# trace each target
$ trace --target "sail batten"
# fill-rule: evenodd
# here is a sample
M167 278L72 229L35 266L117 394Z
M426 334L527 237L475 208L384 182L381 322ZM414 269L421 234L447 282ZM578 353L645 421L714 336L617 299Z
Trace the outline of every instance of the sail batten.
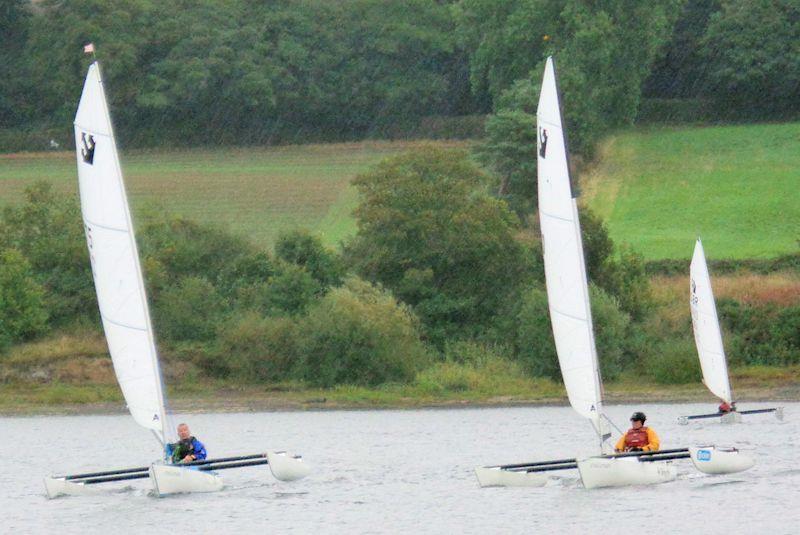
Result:
M98 65L95 61L89 68L74 123L81 208L101 319L116 375L130 412L137 423L156 432L162 442L170 438L161 376L135 238L106 98Z
M703 382L712 393L725 402L732 403L733 399L721 331L717 314L710 277L701 241L697 239L690 267L690 304L694 336L703 375Z
M537 111L538 195L549 311L560 368L570 403L575 411L590 420L601 440L608 435L608 424L603 414L601 382L593 331L586 272L577 206L573 195L568 165L568 156L553 61L548 57Z

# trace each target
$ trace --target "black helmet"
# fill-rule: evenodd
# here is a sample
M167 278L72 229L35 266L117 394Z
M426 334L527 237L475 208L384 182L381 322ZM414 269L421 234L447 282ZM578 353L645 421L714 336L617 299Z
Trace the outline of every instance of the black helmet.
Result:
M646 415L642 412L636 411L638 412L634 412L630 419L632 421L639 421L643 423L646 421Z

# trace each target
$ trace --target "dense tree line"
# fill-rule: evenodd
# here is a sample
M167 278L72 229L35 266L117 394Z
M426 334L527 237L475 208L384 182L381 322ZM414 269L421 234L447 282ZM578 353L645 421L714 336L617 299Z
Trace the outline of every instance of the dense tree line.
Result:
M87 60L79 51L86 42L95 42L104 67L116 123L128 145L227 143L244 144L312 140L335 140L413 132L425 117L495 113L488 133L527 140L543 58L552 53L558 58L574 153L591 154L593 144L607 129L630 123L637 115L642 95L660 98L703 98L720 118L791 116L798 111L800 4L795 0L656 0L649 2L554 0L427 0L330 2L325 0L277 0L265 3L242 0L204 0L200 2L140 0L67 2L63 0L3 0L0 4L0 125L17 133L0 141L7 148L26 148L24 135L32 131L67 139ZM502 188L513 205L523 208L530 199L517 199L520 185L529 182L529 169L511 169L503 154L494 156L498 169L506 170Z
M94 41L103 64L117 126L134 144L203 143L255 144L276 140L341 139L417 123L422 116L466 114L476 109L468 84L464 54L455 46L454 23L447 4L427 0L330 2L323 0L282 0L266 3L237 0L159 2L152 0L66 2L59 0L37 1L35 9L27 1L13 0L8 3L2 57L16 59L9 67L13 79L3 84L0 111L4 124L23 125L37 121L70 125L87 60L79 53L83 44Z
M710 109L704 115L710 118L757 120L794 117L800 112L800 5L797 0L692 0L684 3L670 40L655 65L643 91L646 96L665 98L702 98Z

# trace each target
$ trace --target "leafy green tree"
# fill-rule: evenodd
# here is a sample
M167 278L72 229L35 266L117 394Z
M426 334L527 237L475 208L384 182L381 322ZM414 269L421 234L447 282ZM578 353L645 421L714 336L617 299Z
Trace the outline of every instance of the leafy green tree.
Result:
M708 66L704 57L701 43L706 33L712 15L720 9L720 0L693 0L684 2L674 26L670 40L664 44L658 54L651 71L643 86L643 94L649 97L672 98L696 97L702 92Z
M455 9L461 41L469 53L474 91L489 91L494 101L496 111L509 108L524 111L517 98L510 106L498 106L505 91L519 91L519 80L530 80L533 94L538 94L544 58L551 54L557 58L560 86L564 95L565 115L572 151L590 155L598 138L610 128L630 123L636 117L642 84L661 45L669 37L680 0L659 0L655 2L632 4L623 0L607 0L589 3L579 0L511 0L500 6L490 0L462 0Z
M225 310L226 303L209 281L201 277L193 276L187 276L178 280L176 284L171 285L164 289L155 305L155 325L159 334L172 341L208 341L214 338L217 331L217 326Z
M521 305L518 315L516 325L517 329L514 341L514 353L516 358L528 372L535 376L548 377L555 380L562 380L552 332L546 291L542 288L534 287L525 291L521 297Z
M649 279L646 273L643 257L626 245L616 248L602 219L587 207L582 206L580 211L581 231L588 277L593 282L616 299L619 306L636 320L641 319L647 314L652 304Z
M29 2L25 0L3 0L0 4L0 124L7 126L20 124L35 112L35 104L24 96L31 88L29 80L27 43L30 23L32 15Z
M183 217L171 215L161 211L148 213L137 232L142 256L156 260L163 268L171 281L186 276L197 276L216 282L219 277L225 278L231 276L231 269L247 269L243 264L249 262L258 264L255 248L244 239L213 225L201 224ZM231 281L223 281L223 286L230 287ZM256 269L253 265L249 269Z
M252 311L233 316L218 329L216 349L209 354L209 358L202 360L201 367L213 376L222 377L233 377L248 381L259 382L275 382L289 378L295 364L298 340L297 325L294 319L281 317L275 318L265 318L256 312Z
M336 253L325 248L320 239L303 230L294 230L279 236L275 248L275 253L278 258L306 269L324 288L340 284L344 271L344 267L340 258Z
M420 340L416 317L405 306L397 302L389 293L358 279L349 278L342 287L333 289L309 311L307 318L300 325L297 340L298 345L297 376L311 384L328 387L338 384L376 385L387 382L403 382L412 380L418 370L430 362L428 352Z
M521 282L529 275L530 264L515 236L518 220L503 202L493 198L487 191L487 177L468 160L464 152L428 147L385 160L367 173L356 178L354 182L362 197L355 213L359 232L347 247L346 256L353 267L367 279L382 284L415 309L425 326L427 334L435 343L441 344L446 337L485 331L494 321L497 310L514 295Z
M224 297L234 299L248 288L261 284L267 283L278 271L275 261L265 252L259 251L241 255L232 259L222 267L217 277L216 286Z
M740 118L744 114L754 117L766 115L786 116L799 110L798 93L800 85L800 4L796 0L723 0L719 11L713 14L702 42L702 55L706 68L705 94L714 100L719 110L736 110L736 116Z
M631 320L629 315L620 309L618 301L613 297L594 284L590 284L590 298L595 340L601 372L604 380L614 380L625 367L627 342Z
M117 127L123 127L135 119L134 101L145 75L148 56L157 49L152 31L157 15L153 10L156 3L151 0L123 0L112 2L89 0L78 2L66 2L59 0L44 0L37 3L36 15L32 18L30 30L30 75L37 90L37 107L41 116L65 125L71 123L82 87L82 80L89 60L81 52L85 43L94 42L100 58L105 60L104 77Z
M30 264L20 252L13 249L0 250L0 350L9 343L27 340L45 331L47 326L47 313L45 308L44 291L35 279Z
M505 199L520 217L533 212L537 199L537 163L536 152L537 140L535 116L520 110L502 110L486 119L486 140L478 148L478 158L501 178L497 193L499 197Z
M558 380L562 378L552 332L546 290L535 287L524 292L517 322L518 328L514 346L516 359L533 375L547 377ZM626 353L630 322L629 315L621 311L616 300L594 284L590 284L590 299L596 347L598 354L603 378L611 380L617 377L627 363Z
M77 202L73 197L58 196L49 183L37 182L25 190L25 202L20 205L8 205L4 207L0 219L0 247L13 248L22 253L29 262L37 281L45 290L45 307L49 313L51 324L55 326L62 325L81 316L97 314L97 304L91 274L91 268Z
M306 269L292 264L288 264L269 280L268 284L264 285L259 296L259 307L266 315L295 315L305 313L310 304L322 293L320 283L312 277Z

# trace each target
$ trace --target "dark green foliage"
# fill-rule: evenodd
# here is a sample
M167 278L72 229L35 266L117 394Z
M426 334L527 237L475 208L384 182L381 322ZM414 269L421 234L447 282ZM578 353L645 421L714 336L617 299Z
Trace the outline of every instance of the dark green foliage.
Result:
M531 288L523 294L518 320L518 328L514 347L516 358L524 368L534 375L560 380L561 376L551 325L546 291L539 288ZM613 380L626 366L627 339L630 333L630 317L620 309L615 299L595 285L590 285L591 308L595 337L595 343L601 367L601 373L604 379Z
M795 0L721 0L721 9L712 15L700 50L706 66L704 94L715 101L717 109L729 116L741 118L742 114L758 118L766 114L780 117L800 111L798 96L800 89L800 4Z
M63 123L71 121L88 58L81 56L82 45L93 41L103 65L114 118L122 139L138 145L228 143L237 145L301 139L337 139L415 128L424 116L462 115L477 111L468 87L466 57L456 47L449 5L423 0L394 3L377 0L345 2L281 0L264 4L240 0L215 0L163 2L152 0L124 0L116 2L43 0L32 10L22 2L13 2L4 11L0 56L2 73L11 73L0 82L0 117L8 116L21 126L23 121Z
M642 85L659 48L669 36L679 3L675 0L637 3L615 0L588 3L578 0L511 0L498 5L494 0L462 0L455 9L460 39L469 54L473 91L488 93L494 100L496 110L513 109L531 112L515 97L500 106L505 91L519 92L519 80L530 80L531 94L537 94L544 58L550 54L556 57L571 148L574 152L591 155L595 142L610 128L630 123L636 115Z
M248 381L277 382L288 378L293 368L297 342L297 323L290 318L265 318L256 313L250 312L233 318L220 326L215 350L200 364L210 375L218 377L234 377Z
M306 269L311 276L325 288L340 284L344 271L344 266L339 256L334 252L326 249L319 238L303 230L295 230L279 236L275 248L275 253L278 258Z
M424 325L428 337L440 347L446 337L458 336L485 330L491 323L499 307L512 296L528 274L530 266L514 234L518 221L504 203L493 198L486 192L487 178L466 157L465 153L430 147L385 160L368 173L353 181L361 195L361 201L355 212L359 231L346 250L346 258L361 275L390 289L402 300L412 306Z
M225 309L225 303L214 287L207 279L196 276L186 276L178 280L177 284L168 286L162 291L156 304L154 313L155 325L159 334L166 339L174 341L207 341L213 339L216 333L217 325Z
M508 202L509 206L521 217L533 211L537 197L536 119L534 115L516 110L502 110L488 118L486 125L486 138L484 143L478 147L478 156L482 163L494 171L502 179L496 194Z
M83 46L92 41L101 48L101 59L108 59L108 68L103 71L112 109L120 127L125 125L135 112L130 105L141 90L142 81L146 78L148 58L158 49L150 43L157 37L152 33L155 1L147 0L124 0L111 3L100 0L90 0L78 2L65 2L58 0L39 1L32 17L26 51L29 56L28 64L32 93L29 97L36 103L34 119L43 119L57 123L71 123L82 87L82 80L88 60L82 53Z
M800 272L800 252L768 259L755 258L751 259L708 259L709 270L716 274L726 274L740 272L751 272L761 274L765 274L782 271L789 271ZM674 275L686 273L690 261L683 259L678 260L672 259L646 261L645 270L648 275Z
M28 66L25 54L25 47L28 37L31 16L30 3L26 0L3 0L0 4L0 126L21 125L36 109L35 103L28 100L25 96L27 91L31 90L31 84L28 78Z
M600 287L592 284L590 290L591 309L595 336L595 342L602 376L604 380L614 380L626 366L626 358L625 354L631 319L629 315L620 309L618 301L612 296L603 291Z
M259 251L242 255L233 259L222 268L217 277L217 286L222 294L228 298L233 298L238 295L249 292L250 288L265 283L276 274L278 269L273 261L266 252Z
M301 322L297 339L298 350L297 375L309 383L321 386L330 386L341 383L367 385L409 381L429 360L427 350L420 341L416 320L411 312L388 293L357 279L348 279L343 286L332 290L310 310L307 318Z
M584 257L589 278L595 280L597 284L604 286L602 278L614 251L614 244L610 237L604 221L586 206L581 206L579 214L583 247L585 252Z
M43 289L36 281L30 265L21 253L12 249L0 250L0 350L10 343L28 340L44 332L47 327L47 312L45 306Z
M644 358L646 371L658 384L676 384L699 383L702 377L699 361L693 339L689 336L663 340L656 346L651 348L651 352Z
M580 213L582 237L589 279L615 298L621 308L635 319L641 319L648 311L652 303L648 279L643 258L626 246L619 247L619 253L615 255L615 248L603 221L588 208L582 207Z
M29 262L37 281L44 289L44 306L48 311L52 326L62 325L78 316L96 314L97 306L91 275L91 269L79 210L76 200L70 197L58 197L49 183L39 182L25 190L25 204L5 206L0 217L0 248L13 248L19 251Z
M727 355L732 363L737 364L787 365L800 363L800 306L796 305L782 308L769 304L757 306L728 299L719 299L717 303L720 320L732 335L726 342Z
M674 99L658 98L642 98L636 119L637 125L663 124L694 124L708 122L715 119L708 100L699 98Z
M525 291L522 295L522 302L517 320L517 330L514 347L515 356L522 366L533 375L547 377L557 380L561 380L561 375L553 337L548 307L547 296L545 289L536 287Z
M659 53L650 75L644 83L643 91L645 95L669 99L677 99L697 96L702 90L708 65L702 55L703 51L701 45L711 17L719 8L720 0L693 0L683 2L670 39Z
M205 278L209 281L216 281L221 275L224 289L229 290L232 284L229 278L238 270L252 278L259 269L264 272L269 271L270 267L258 263L266 264L266 260L258 256L253 246L244 240L212 225L204 225L160 211L147 214L144 224L138 229L138 240L141 244L141 255L156 260L161 265L172 280L188 276L196 276Z
M259 297L259 310L268 315L281 315L285 314L294 315L304 313L308 307L322 292L322 286L304 268L289 264L280 269L282 270L270 279L267 285L262 286Z

